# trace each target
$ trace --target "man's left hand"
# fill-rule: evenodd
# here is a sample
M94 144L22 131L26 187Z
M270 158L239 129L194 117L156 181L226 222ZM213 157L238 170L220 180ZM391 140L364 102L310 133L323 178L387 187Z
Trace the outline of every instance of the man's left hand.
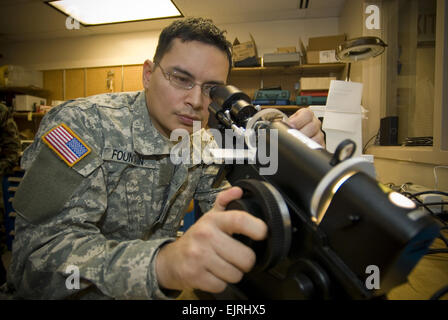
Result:
M300 131L304 134L324 147L325 147L324 134L321 129L321 124L320 120L316 118L311 110L307 108L301 108L288 118L287 123Z

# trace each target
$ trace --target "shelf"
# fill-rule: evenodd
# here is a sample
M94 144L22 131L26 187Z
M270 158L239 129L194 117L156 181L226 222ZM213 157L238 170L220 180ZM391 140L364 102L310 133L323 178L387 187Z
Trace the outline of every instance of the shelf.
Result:
M22 94L23 94L35 96L46 98L50 95L50 91L39 87L32 86L26 87L0 86L0 93Z
M29 112L23 111L25 112L15 112L13 113L13 117L18 118L43 117L46 113Z
M292 105L264 105L259 107L261 107L261 109L275 109L280 111L284 113L288 116L292 115L293 114L298 110L302 108L304 108L304 106Z
M262 104L261 109L267 109L269 108L283 110L297 110L304 107L305 106L291 105L263 105Z
M301 76L310 76L323 74L328 76L329 73L338 73L342 71L345 67L345 63L330 63L328 64L309 64L294 66L282 66L260 67L238 67L232 68L231 72L231 76L243 75L244 76L266 75L283 74L293 74Z

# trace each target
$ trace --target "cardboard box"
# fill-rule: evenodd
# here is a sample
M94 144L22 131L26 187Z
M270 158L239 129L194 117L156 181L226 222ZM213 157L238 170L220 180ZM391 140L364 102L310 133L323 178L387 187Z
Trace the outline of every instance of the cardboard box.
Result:
M306 56L306 63L309 64L316 64L331 63L335 63L339 61L336 58L336 50L323 50L321 51L307 51Z
M232 50L232 59L235 63L236 62L251 58L258 58L258 56L256 44L254 39L252 35L250 34L251 41L240 43L238 39L236 38L233 43Z
M336 50L339 44L340 44L346 40L346 36L347 35L343 34L342 35L330 36L319 37L315 37L309 38L308 43L308 51L313 51Z
M332 63L339 62L336 58L336 49L339 44L343 43L346 39L346 35L345 34L341 35L320 37L315 37L309 38L308 42L308 46L306 52L306 63L311 64Z
M296 52L296 47L279 47L281 48L277 48L277 53L296 53L297 51Z
M264 54L263 57L263 65L266 66L282 66L295 65L299 65L301 60L300 58L300 54L296 52L291 52L293 53L274 53Z
M336 80L336 77L301 77L300 80L300 90L327 90L330 88L331 80Z

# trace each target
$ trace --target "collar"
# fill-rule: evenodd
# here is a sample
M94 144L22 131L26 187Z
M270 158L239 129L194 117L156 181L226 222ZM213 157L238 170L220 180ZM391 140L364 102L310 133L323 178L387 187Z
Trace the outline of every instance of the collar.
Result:
M170 155L171 152L175 144L157 130L152 123L147 106L145 91L141 91L136 98L132 106L134 116L133 117L132 130L134 150L138 153L145 156L152 155ZM208 153L203 151L209 149L218 147L214 139L213 135L204 128L202 128L189 136L190 148L190 157L188 167L194 166L204 161L208 162L212 161ZM182 145L177 145L178 151L182 151L178 148Z

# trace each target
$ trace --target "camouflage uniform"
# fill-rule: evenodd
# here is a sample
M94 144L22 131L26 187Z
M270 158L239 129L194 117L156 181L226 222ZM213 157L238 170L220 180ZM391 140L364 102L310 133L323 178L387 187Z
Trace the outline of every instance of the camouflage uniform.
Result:
M12 170L18 163L21 147L17 126L7 106L1 103L0 104L0 184L3 184L3 176L12 172ZM5 207L3 197L3 186L0 186L0 284L4 283L6 279L6 271L1 260L1 256L6 249L5 239L6 235L5 234L4 221Z
M9 172L18 164L19 155L21 147L17 126L12 117L11 114L6 106L0 103L0 169L0 177Z
M192 164L181 164L175 167L170 160L170 153L173 143L158 132L151 122L147 108L144 91L131 93L107 94L74 100L52 109L43 119L34 143L24 153L22 167L28 171L15 196L14 207L18 214L16 221L16 236L13 245L13 254L8 283L16 288L16 297L40 299L78 298L159 299L170 298L158 285L155 270L155 258L160 246L174 240L182 219L191 199L197 199L204 212L211 208L218 192L228 186L225 182L215 190L211 186L218 169L218 165ZM42 135L64 122L92 151L71 168L55 152L42 142ZM66 281L71 274L70 265L78 267L81 281L79 290L67 288ZM212 138L203 143L213 143Z

